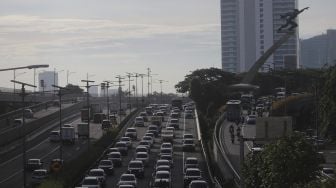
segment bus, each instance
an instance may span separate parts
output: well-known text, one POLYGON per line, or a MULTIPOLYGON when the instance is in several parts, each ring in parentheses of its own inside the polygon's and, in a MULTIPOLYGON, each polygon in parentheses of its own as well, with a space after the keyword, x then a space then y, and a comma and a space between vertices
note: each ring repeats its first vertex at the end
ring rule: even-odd
POLYGON ((181 111, 182 109, 182 103, 183 103, 182 99, 176 98, 172 100, 171 103, 172 107, 176 107, 180 109, 181 111))
POLYGON ((229 100, 226 104, 227 120, 230 121, 234 121, 232 122, 239 121, 241 120, 241 111, 242 113, 241 105, 241 101, 239 100, 229 100))

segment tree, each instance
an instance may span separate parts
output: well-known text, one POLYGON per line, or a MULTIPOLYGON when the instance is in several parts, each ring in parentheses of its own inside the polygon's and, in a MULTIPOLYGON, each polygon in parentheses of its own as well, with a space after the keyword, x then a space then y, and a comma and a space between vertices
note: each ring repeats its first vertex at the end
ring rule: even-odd
POLYGON ((336 67, 334 66, 335 67, 331 67, 325 72, 323 80, 322 91, 321 91, 317 93, 317 97, 321 97, 319 103, 320 108, 319 109, 322 122, 320 125, 322 129, 322 134, 331 138, 334 140, 336 139, 336 123, 335 125, 336 119, 336 97, 335 99, 336 93, 336 67))
POLYGON ((286 188, 293 187, 299 184, 304 185, 316 179, 316 176, 319 169, 319 163, 318 154, 314 151, 312 146, 306 141, 302 135, 294 134, 288 137, 284 137, 270 144, 266 145, 263 151, 257 154, 249 154, 244 165, 243 172, 246 179, 245 184, 246 182, 247 187, 278 188, 286 188))
POLYGON ((69 93, 78 94, 82 94, 84 90, 78 86, 76 85, 69 84, 65 87, 69 93))

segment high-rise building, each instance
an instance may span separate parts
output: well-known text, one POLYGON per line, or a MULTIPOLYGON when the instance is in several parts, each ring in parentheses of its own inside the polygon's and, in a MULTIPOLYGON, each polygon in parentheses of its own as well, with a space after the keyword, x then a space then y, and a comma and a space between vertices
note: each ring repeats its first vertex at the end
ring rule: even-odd
POLYGON ((58 73, 53 71, 43 71, 38 74, 39 86, 39 91, 47 91, 49 92, 55 90, 55 88, 51 86, 54 85, 58 85, 58 73))
MULTIPOLYGON (((297 6, 297 0, 221 0, 221 29, 222 51, 222 69, 231 72, 244 72, 249 70, 249 69, 259 57, 281 37, 285 33, 278 33, 277 30, 286 20, 280 19, 280 15, 293 11, 297 6)), ((298 34, 297 33, 292 37, 275 52, 267 61, 261 70, 263 71, 267 71, 271 69, 277 69, 297 67, 297 52, 298 34)))
POLYGON ((326 34, 319 35, 308 39, 302 40, 300 42, 300 64, 304 68, 320 68, 326 65, 335 65, 336 63, 336 30, 327 30, 326 34))

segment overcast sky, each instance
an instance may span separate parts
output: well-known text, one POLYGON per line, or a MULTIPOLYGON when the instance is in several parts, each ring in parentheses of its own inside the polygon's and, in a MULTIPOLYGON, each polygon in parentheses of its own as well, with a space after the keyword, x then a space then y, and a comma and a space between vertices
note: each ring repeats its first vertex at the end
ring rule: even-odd
MULTIPOLYGON (((89 78, 99 83, 104 80, 115 80, 115 75, 124 75, 128 72, 146 73, 148 67, 152 68, 153 80, 168 80, 164 85, 164 92, 175 92, 174 85, 179 81, 183 80, 185 75, 198 68, 221 67, 220 42, 220 15, 219 0, 0 0, 0 69, 4 68, 34 64, 49 64, 50 68, 44 70, 64 70, 60 75, 60 85, 64 85, 66 81, 66 71, 76 72, 69 76, 69 81, 78 85, 80 80, 86 78, 86 73, 93 75, 89 78)), ((312 8, 300 15, 300 38, 306 38, 320 34, 331 28, 336 28, 336 0, 300 0, 299 4, 300 8, 308 6, 312 8)), ((13 72, 1 72, 0 87, 12 87, 13 72)), ((17 73, 27 72, 17 77, 17 80, 26 82, 33 83, 33 70, 19 70, 17 73)), ((159 83, 154 83, 153 90, 159 90, 159 83)))

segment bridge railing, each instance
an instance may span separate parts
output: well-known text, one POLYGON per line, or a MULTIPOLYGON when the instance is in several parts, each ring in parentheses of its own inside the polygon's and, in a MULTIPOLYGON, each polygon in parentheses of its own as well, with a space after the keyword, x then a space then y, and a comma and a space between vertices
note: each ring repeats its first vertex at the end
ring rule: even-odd
POLYGON ((222 174, 225 178, 229 179, 229 178, 233 179, 237 187, 239 187, 241 178, 239 174, 234 167, 229 158, 227 155, 227 151, 225 150, 223 137, 221 137, 221 127, 226 117, 226 113, 223 113, 220 117, 216 122, 213 138, 214 143, 213 146, 213 150, 215 158, 215 160, 219 165, 223 165, 223 168, 219 168, 222 174))

